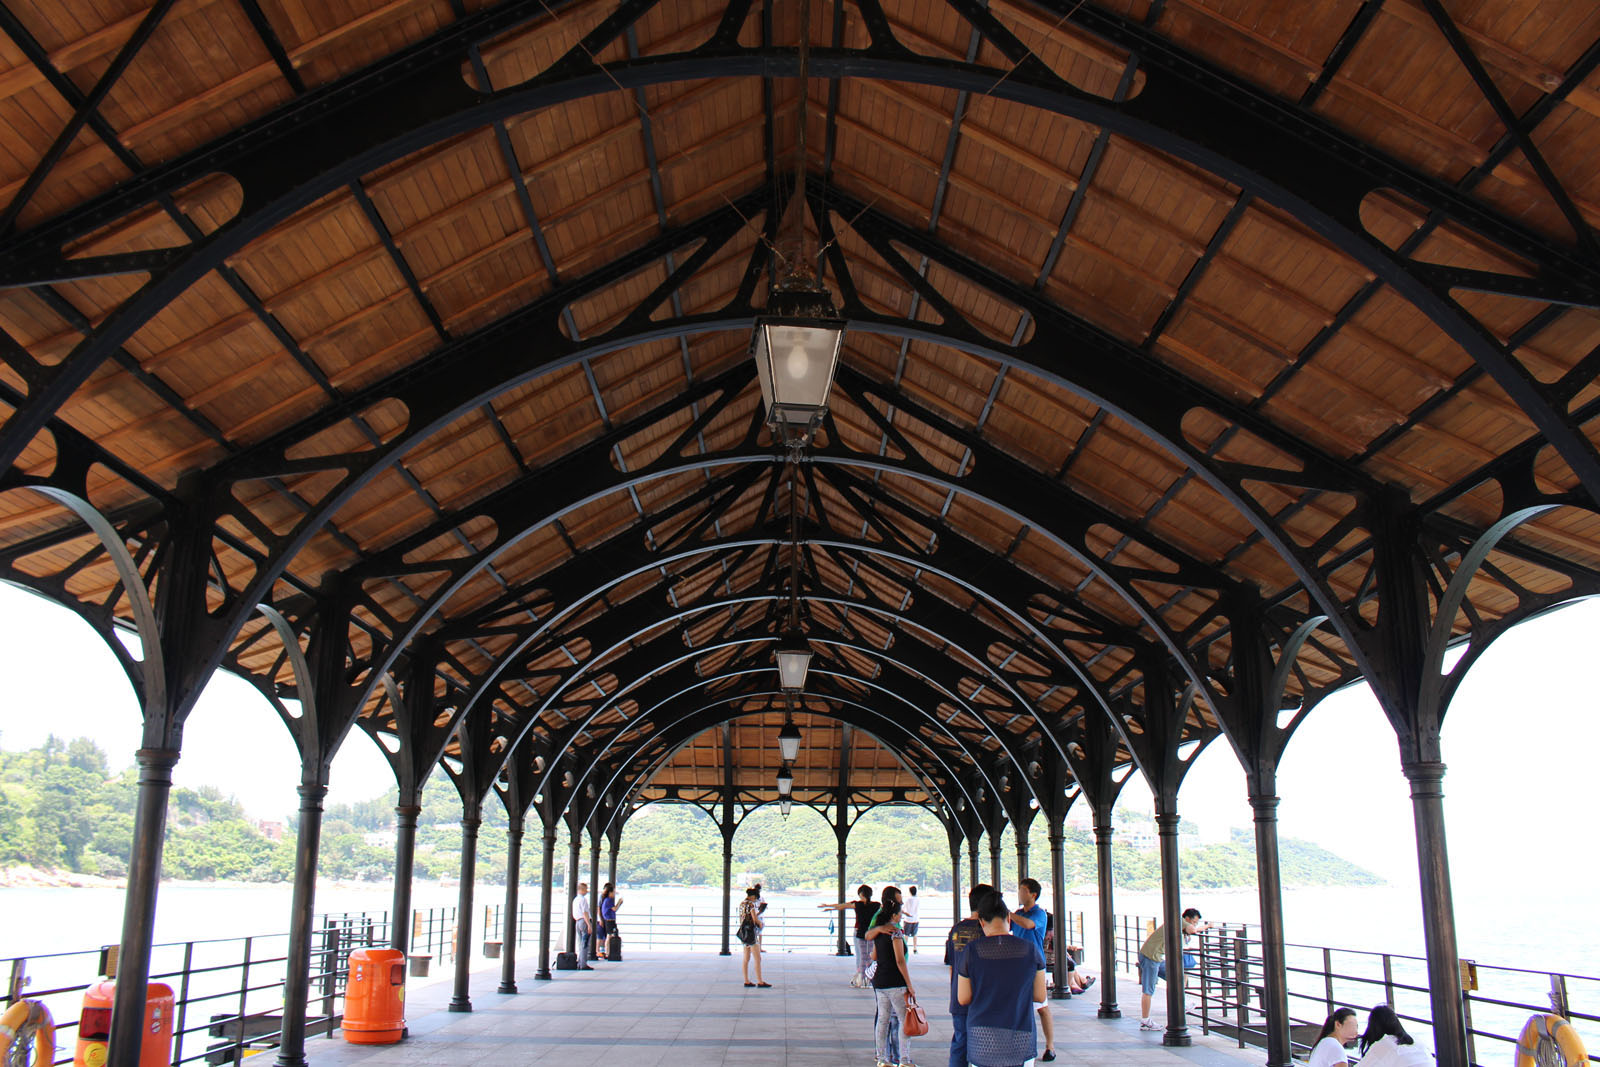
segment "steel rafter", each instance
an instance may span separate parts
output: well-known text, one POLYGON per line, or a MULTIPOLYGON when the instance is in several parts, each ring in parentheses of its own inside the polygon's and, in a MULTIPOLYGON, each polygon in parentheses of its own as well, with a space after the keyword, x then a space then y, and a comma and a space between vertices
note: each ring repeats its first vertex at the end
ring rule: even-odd
MULTIPOLYGON (((815 49, 811 60, 816 76, 873 76, 979 91, 1110 127, 1205 167, 1290 212, 1373 269, 1443 328, 1495 377, 1565 458, 1594 497, 1600 498, 1600 459, 1519 363, 1447 295, 1450 284, 1477 284, 1484 279, 1449 279, 1378 244, 1359 228, 1359 200, 1376 185, 1391 186, 1534 264, 1542 298, 1595 303, 1595 264, 1555 246, 1445 185, 1409 170, 1298 108, 1182 52, 1135 22, 1082 3, 1037 5, 1137 55, 1147 80, 1138 97, 1120 102, 1097 99, 1060 82, 974 0, 949 1, 1016 65, 1008 71, 920 59, 876 31, 868 49, 815 49), (1291 136, 1304 151, 1287 154, 1278 147, 1283 136, 1291 136)), ((59 255, 74 228, 112 221, 200 167, 232 173, 246 188, 246 201, 263 207, 197 243, 188 261, 158 276, 57 369, 30 363, 18 368, 30 382, 30 399, 0 442, 0 460, 11 461, 26 440, 110 351, 191 280, 304 203, 414 148, 505 116, 594 93, 704 76, 710 59, 722 75, 793 76, 799 57, 790 49, 738 47, 732 43, 738 20, 727 17, 707 45, 683 55, 643 57, 598 69, 589 56, 618 37, 654 4, 626 2, 564 59, 527 85, 493 94, 472 90, 459 79, 460 50, 527 14, 515 3, 463 20, 430 40, 431 53, 411 48, 365 72, 365 96, 345 80, 293 102, 301 107, 315 100, 321 111, 281 111, 143 175, 67 216, 29 232, 5 259, 27 261, 59 255), (419 96, 418 108, 396 106, 400 95, 419 96), (378 107, 377 86, 392 95, 378 107)))

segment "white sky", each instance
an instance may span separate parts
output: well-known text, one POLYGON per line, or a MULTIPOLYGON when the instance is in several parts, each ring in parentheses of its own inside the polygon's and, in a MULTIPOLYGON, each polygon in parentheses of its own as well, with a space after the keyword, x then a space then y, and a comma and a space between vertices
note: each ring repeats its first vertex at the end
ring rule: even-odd
MULTIPOLYGON (((1600 749, 1600 699, 1585 667, 1600 632, 1600 601, 1587 601, 1523 624, 1497 642, 1471 671, 1447 716, 1444 737, 1447 816, 1453 877, 1504 877, 1505 856, 1522 852, 1531 826, 1562 827, 1593 809, 1593 754, 1600 749)), ((1279 776, 1281 832, 1312 840, 1395 881, 1414 881, 1415 857, 1410 805, 1394 735, 1365 687, 1341 692, 1313 710, 1291 741, 1279 776)), ((139 717, 132 690, 111 653, 77 616, 23 590, 0 583, 0 746, 11 751, 39 744, 49 734, 96 739, 117 767, 128 765, 139 742, 139 717)), ((294 746, 272 707, 242 680, 219 673, 188 722, 175 782, 190 787, 213 785, 235 796, 256 817, 286 819, 297 805, 298 764, 294 746)), ((1180 793, 1180 812, 1205 826, 1250 825, 1243 773, 1226 742, 1220 739, 1198 758, 1180 793)), ((345 803, 393 792, 394 778, 374 742, 353 729, 333 766, 329 803, 345 803)), ((1149 808, 1148 793, 1136 778, 1123 793, 1130 806, 1149 808)), ((1594 855, 1569 853, 1560 861, 1570 877, 1573 862, 1600 874, 1594 855)))

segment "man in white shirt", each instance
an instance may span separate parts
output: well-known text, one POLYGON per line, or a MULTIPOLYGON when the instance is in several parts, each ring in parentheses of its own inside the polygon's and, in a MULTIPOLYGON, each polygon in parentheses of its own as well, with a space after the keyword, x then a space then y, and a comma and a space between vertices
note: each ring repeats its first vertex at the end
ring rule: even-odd
POLYGON ((902 916, 904 936, 910 944, 912 953, 916 951, 916 941, 919 925, 920 902, 917 895, 917 887, 913 885, 909 890, 909 896, 903 901, 902 916))
POLYGON ((594 970, 589 964, 590 954, 590 944, 594 928, 590 908, 587 883, 581 882, 577 884, 572 906, 572 916, 575 924, 578 948, 577 961, 581 970, 594 970))

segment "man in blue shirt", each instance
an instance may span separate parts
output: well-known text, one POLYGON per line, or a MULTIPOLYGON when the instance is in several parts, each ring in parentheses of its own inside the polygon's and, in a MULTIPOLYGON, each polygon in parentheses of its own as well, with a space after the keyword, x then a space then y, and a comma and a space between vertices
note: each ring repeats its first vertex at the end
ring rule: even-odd
POLYGON ((944 963, 951 968, 951 991, 949 1008, 952 1022, 952 1036, 948 1067, 970 1067, 967 1047, 966 1026, 969 1008, 958 1001, 958 982, 963 952, 972 941, 985 935, 978 914, 979 903, 995 890, 987 884, 979 884, 972 888, 968 896, 970 912, 969 917, 959 921, 950 929, 945 945, 944 963))
MULTIPOLYGON (((1019 882, 1018 893, 1020 904, 1011 914, 1012 933, 1036 945, 1043 958, 1045 940, 1049 925, 1049 915, 1038 903, 1041 887, 1039 882, 1032 878, 1024 878, 1019 882)), ((1039 1057, 1043 1061, 1053 1061, 1056 1057, 1053 1045, 1053 1021, 1047 1002, 1037 1005, 1038 1018, 1045 1038, 1045 1052, 1039 1057)))

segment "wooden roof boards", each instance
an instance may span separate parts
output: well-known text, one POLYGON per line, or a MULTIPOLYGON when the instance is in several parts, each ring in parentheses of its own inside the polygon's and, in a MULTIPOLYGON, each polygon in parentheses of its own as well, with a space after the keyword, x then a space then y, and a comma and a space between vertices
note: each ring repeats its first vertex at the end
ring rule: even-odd
POLYGON ((182 662, 164 714, 175 731, 204 673, 225 662, 281 702, 305 685, 256 605, 277 610, 315 655, 349 660, 328 707, 397 742, 396 761, 453 748, 483 790, 512 767, 551 787, 564 760, 600 765, 627 788, 720 788, 716 724, 733 716, 741 753, 762 750, 781 710, 770 658, 794 599, 816 657, 804 703, 819 798, 839 723, 875 736, 907 762, 851 749, 868 794, 954 807, 974 778, 1042 760, 1053 805, 1079 768, 1069 746, 1112 716, 1126 761, 1169 703, 1202 741, 1224 727, 1245 658, 1296 656, 1276 702, 1314 702, 1365 671, 1390 707, 1404 707, 1378 602, 1410 586, 1434 613, 1458 585, 1461 608, 1433 630, 1480 649, 1515 619, 1597 589, 1596 218, 1597 17, 1585 9, 1492 0, 1441 23, 1423 4, 1389 3, 1368 19, 1351 0, 1128 3, 926 0, 815 4, 803 35, 796 4, 263 0, 261 25, 220 0, 141 4, 6 4, 0 28, 0 324, 8 343, 0 375, 0 561, 6 577, 67 601, 107 633, 153 592, 182 662), (747 348, 793 214, 849 324, 828 422, 794 464, 771 442, 747 348), (111 545, 86 531, 79 498, 105 516, 111 545), (477 735, 504 738, 469 769, 477 735), (658 736, 676 755, 628 747, 658 736), (805 211, 788 202, 804 167, 805 211))

